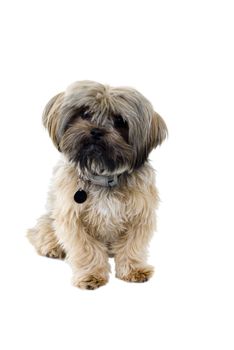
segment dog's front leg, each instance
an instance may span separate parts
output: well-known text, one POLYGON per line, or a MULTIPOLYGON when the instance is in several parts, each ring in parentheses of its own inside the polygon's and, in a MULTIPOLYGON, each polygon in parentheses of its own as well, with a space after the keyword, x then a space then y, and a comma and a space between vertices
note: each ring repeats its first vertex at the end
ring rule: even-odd
POLYGON ((78 222, 74 226, 74 221, 70 223, 66 222, 65 223, 60 221, 56 223, 56 232, 59 237, 59 239, 66 251, 67 255, 67 259, 71 266, 73 271, 73 282, 74 286, 84 289, 95 289, 107 283, 110 269, 108 258, 107 250, 106 246, 89 235, 84 228, 82 224, 78 222))
POLYGON ((143 225, 140 223, 132 226, 130 230, 122 236, 120 240, 114 244, 113 249, 114 254, 115 258, 116 270, 116 277, 129 282, 145 282, 152 276, 154 271, 153 267, 146 263, 147 257, 147 247, 152 234, 153 228, 153 224, 147 224, 143 225))

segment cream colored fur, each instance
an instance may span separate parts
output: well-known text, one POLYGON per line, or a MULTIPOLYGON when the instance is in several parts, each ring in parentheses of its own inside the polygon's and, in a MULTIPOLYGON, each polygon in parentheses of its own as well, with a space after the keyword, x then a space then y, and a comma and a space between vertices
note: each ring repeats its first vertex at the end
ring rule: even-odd
POLYGON ((157 192, 154 183, 154 171, 148 164, 125 179, 124 183, 110 192, 108 188, 91 185, 87 188, 88 198, 85 203, 79 204, 71 200, 78 188, 83 186, 83 182, 79 183, 76 170, 63 158, 56 167, 48 200, 48 213, 40 218, 35 228, 28 231, 28 238, 36 248, 39 254, 48 256, 57 257, 63 256, 61 248, 62 247, 73 270, 73 284, 81 288, 94 288, 107 283, 110 270, 108 262, 108 255, 114 255, 116 266, 116 277, 130 281, 145 281, 153 274, 153 268, 145 263, 148 243, 155 229, 155 210, 158 200, 157 192))
MULTIPOLYGON (((36 226, 28 231, 28 238, 40 255, 58 258, 66 257, 73 270, 73 285, 85 289, 94 289, 107 283, 110 271, 110 266, 108 260, 110 256, 114 256, 117 277, 123 280, 133 282, 145 282, 153 275, 153 267, 146 264, 147 254, 147 248, 151 237, 156 227, 155 212, 158 202, 158 196, 155 184, 154 171, 146 160, 140 168, 132 169, 132 162, 129 166, 129 170, 120 176, 118 186, 111 188, 95 185, 85 179, 79 166, 68 160, 67 156, 62 154, 61 159, 55 168, 47 204, 48 212, 39 219, 36 226), (80 187, 87 192, 87 200, 81 204, 77 203, 73 200, 74 194, 80 187)), ((165 138, 166 128, 164 121, 152 109, 151 105, 142 98, 143 107, 137 107, 139 114, 142 110, 142 122, 147 117, 147 122, 144 126, 148 135, 148 141, 144 137, 144 142, 140 139, 129 142, 137 149, 148 148, 148 152, 165 138), (148 112, 145 118, 144 109, 148 112)), ((64 120, 56 111, 62 107, 61 93, 49 102, 43 116, 43 121, 50 133, 51 138, 58 148, 63 143, 58 140, 67 131, 57 132, 64 120)), ((140 126, 141 116, 136 113, 137 117, 130 128, 134 128, 138 133, 142 132, 140 126)), ((69 102, 76 97, 70 87, 65 95, 69 102)), ((99 84, 96 92, 100 101, 99 84)), ((133 117, 128 117, 134 119, 135 111, 131 106, 133 117)), ((78 122, 77 128, 84 126, 78 122)), ((129 91, 135 97, 134 90, 129 91)), ((80 94, 85 89, 83 84, 80 94)), ((114 138, 117 132, 113 131, 114 138)), ((124 110, 124 104, 120 107, 124 110)), ((85 124, 86 131, 88 123, 85 124)))

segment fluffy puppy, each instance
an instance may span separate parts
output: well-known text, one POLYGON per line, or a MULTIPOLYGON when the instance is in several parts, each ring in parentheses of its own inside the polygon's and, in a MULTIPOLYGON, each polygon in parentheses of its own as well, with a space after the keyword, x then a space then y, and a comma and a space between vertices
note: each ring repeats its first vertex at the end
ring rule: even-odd
POLYGON ((153 267, 146 264, 147 246, 156 226, 155 218, 158 196, 154 182, 154 171, 148 162, 148 156, 152 149, 161 144, 167 134, 167 129, 164 121, 153 109, 149 101, 135 89, 123 87, 115 88, 90 81, 80 81, 69 86, 66 91, 53 97, 46 106, 43 115, 43 122, 55 146, 61 153, 61 159, 53 172, 53 180, 48 196, 47 213, 38 219, 36 226, 28 231, 28 238, 40 255, 56 258, 66 257, 73 270, 73 285, 85 289, 94 289, 107 283, 110 270, 108 256, 115 257, 116 277, 128 282, 145 282, 153 275, 153 267))

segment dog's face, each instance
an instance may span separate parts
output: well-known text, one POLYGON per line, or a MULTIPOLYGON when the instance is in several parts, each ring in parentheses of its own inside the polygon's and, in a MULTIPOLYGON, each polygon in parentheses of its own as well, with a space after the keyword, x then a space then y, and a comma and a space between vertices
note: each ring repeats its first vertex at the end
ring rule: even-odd
POLYGON ((125 171, 130 172, 139 167, 146 161, 151 150, 162 142, 165 138, 167 134, 167 129, 164 121, 153 109, 149 101, 136 90, 129 88, 114 88, 90 81, 81 81, 73 84, 63 93, 58 94, 49 101, 43 113, 43 123, 48 130, 53 141, 56 146, 66 157, 83 171, 98 175, 106 175, 119 174, 125 171))

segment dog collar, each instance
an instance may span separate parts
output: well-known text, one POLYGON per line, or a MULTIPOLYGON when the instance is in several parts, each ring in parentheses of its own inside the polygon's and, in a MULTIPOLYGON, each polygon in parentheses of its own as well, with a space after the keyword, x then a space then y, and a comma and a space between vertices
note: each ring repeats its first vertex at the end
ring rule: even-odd
POLYGON ((105 187, 113 187, 117 185, 118 183, 118 175, 109 176, 99 175, 90 175, 88 178, 90 182, 96 185, 102 186, 105 187))
MULTIPOLYGON (((98 185, 104 187, 112 188, 118 184, 118 179, 120 175, 107 176, 99 175, 89 175, 87 178, 87 180, 93 184, 98 185)), ((79 188, 77 192, 74 195, 74 201, 77 203, 81 204, 85 202, 87 198, 87 193, 84 189, 80 188, 79 188)))

